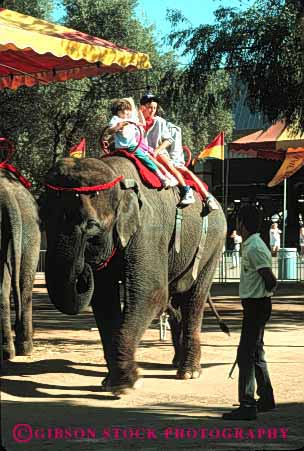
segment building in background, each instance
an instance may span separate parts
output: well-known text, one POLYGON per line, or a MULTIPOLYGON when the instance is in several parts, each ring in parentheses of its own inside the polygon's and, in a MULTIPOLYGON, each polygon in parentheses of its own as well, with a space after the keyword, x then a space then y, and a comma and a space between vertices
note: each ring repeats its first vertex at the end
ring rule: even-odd
MULTIPOLYGON (((263 209, 264 220, 262 234, 267 244, 269 240, 268 231, 273 217, 277 217, 280 228, 282 228, 283 212, 283 183, 270 189, 266 184, 272 179, 282 162, 273 160, 260 159, 247 155, 236 154, 228 150, 225 145, 224 176, 225 183, 223 188, 223 181, 222 160, 213 159, 199 160, 194 171, 201 175, 208 185, 210 190, 221 203, 227 214, 228 226, 228 237, 235 227, 236 212, 241 204, 247 202, 254 202, 263 209)), ((287 238, 286 242, 288 246, 298 247, 298 232, 301 219, 304 215, 304 167, 287 180, 287 238)), ((242 90, 234 112, 235 128, 233 134, 233 140, 270 126, 259 113, 252 114, 245 102, 246 92, 242 90)), ((228 240, 227 246, 233 246, 228 240)))

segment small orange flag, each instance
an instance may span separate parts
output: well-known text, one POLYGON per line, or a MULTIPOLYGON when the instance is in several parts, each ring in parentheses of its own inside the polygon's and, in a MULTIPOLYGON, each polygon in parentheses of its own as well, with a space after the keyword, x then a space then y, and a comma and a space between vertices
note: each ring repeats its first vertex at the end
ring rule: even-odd
POLYGON ((82 138, 80 142, 76 145, 72 147, 69 151, 69 155, 70 157, 79 158, 83 158, 85 157, 86 149, 86 142, 85 138, 82 138))
POLYGON ((224 160, 224 132, 221 132, 220 134, 215 137, 213 141, 209 144, 195 157, 193 161, 193 165, 198 161, 196 160, 203 159, 209 157, 220 159, 224 160))

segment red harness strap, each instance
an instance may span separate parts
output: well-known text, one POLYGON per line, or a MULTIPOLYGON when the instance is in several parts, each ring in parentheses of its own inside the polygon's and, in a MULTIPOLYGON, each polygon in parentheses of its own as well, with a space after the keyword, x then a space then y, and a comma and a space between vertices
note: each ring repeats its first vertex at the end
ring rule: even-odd
POLYGON ((44 185, 48 188, 57 191, 88 192, 98 191, 102 190, 106 190, 111 188, 114 186, 124 178, 124 176, 120 176, 110 182, 104 184, 92 186, 84 187, 64 187, 56 185, 46 184, 44 185))
MULTIPOLYGON (((124 176, 120 176, 118 177, 112 181, 104 184, 86 187, 65 187, 54 185, 46 184, 45 186, 50 189, 57 191, 83 192, 90 192, 104 190, 109 189, 116 185, 118 182, 124 178, 124 176)), ((95 271, 99 271, 107 267, 117 250, 118 249, 114 247, 112 252, 110 256, 102 263, 95 269, 95 271)))
POLYGON ((114 247, 111 255, 101 264, 95 269, 96 272, 102 270, 100 269, 105 269, 103 268, 107 267, 111 260, 114 256, 117 250, 118 249, 114 247))
POLYGON ((15 151, 15 149, 11 141, 10 141, 6 138, 0 137, 0 145, 1 147, 6 146, 7 148, 7 154, 5 160, 2 162, 0 162, 0 169, 4 169, 14 174, 19 181, 20 181, 23 186, 28 189, 31 187, 31 183, 23 176, 21 174, 14 166, 8 163, 9 159, 11 158, 15 151))
POLYGON ((4 169, 14 174, 21 183, 23 185, 28 189, 31 187, 31 182, 28 180, 23 176, 21 174, 13 165, 3 162, 4 163, 0 163, 0 169, 4 169))

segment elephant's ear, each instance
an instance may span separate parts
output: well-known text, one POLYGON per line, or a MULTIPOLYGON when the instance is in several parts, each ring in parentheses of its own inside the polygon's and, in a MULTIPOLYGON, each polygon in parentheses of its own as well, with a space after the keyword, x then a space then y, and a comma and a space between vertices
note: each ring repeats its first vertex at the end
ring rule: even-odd
POLYGON ((138 196, 133 190, 127 190, 123 192, 122 198, 118 207, 117 214, 117 218, 116 227, 119 238, 122 246, 125 247, 133 235, 137 230, 141 223, 140 216, 140 208, 138 196))

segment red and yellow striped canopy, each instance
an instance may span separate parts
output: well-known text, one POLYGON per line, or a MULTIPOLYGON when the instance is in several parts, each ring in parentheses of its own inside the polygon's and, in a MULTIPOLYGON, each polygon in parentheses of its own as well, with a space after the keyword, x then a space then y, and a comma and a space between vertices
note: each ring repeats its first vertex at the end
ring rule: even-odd
POLYGON ((265 130, 260 130, 249 135, 243 137, 228 144, 228 147, 230 151, 237 153, 250 155, 254 157, 259 158, 278 160, 284 160, 287 149, 302 149, 304 146, 304 133, 296 133, 289 127, 287 127, 284 120, 279 120, 265 130))
POLYGON ((39 19, 21 14, 7 9, 0 8, 0 88, 17 89, 21 85, 32 86, 39 83, 48 83, 95 76, 105 73, 127 72, 151 68, 148 55, 129 49, 117 46, 109 41, 39 19))

